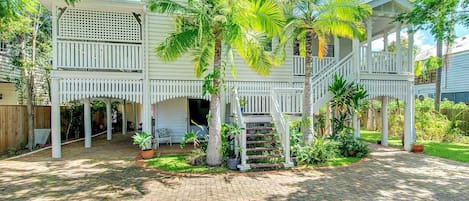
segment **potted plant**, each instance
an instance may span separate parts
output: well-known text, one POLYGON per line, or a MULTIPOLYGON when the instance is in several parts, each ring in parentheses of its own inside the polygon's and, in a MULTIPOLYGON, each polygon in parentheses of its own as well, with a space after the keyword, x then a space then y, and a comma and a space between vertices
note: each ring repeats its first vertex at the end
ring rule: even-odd
POLYGON ((141 149, 141 155, 143 159, 149 159, 153 157, 154 156, 154 152, 152 148, 152 136, 149 134, 145 132, 140 132, 142 133, 136 133, 133 137, 132 135, 134 145, 138 145, 141 149))
POLYGON ((241 113, 244 113, 245 108, 246 104, 246 100, 245 97, 241 97, 239 100, 241 109, 241 113))
POLYGON ((239 160, 238 155, 236 152, 234 142, 241 132, 242 132, 243 128, 238 127, 237 125, 233 125, 225 124, 222 129, 222 132, 224 136, 222 136, 222 144, 224 144, 226 148, 225 153, 227 157, 227 168, 231 170, 237 170, 237 167, 240 163, 240 158, 239 160))
POLYGON ((424 145, 419 143, 414 143, 412 146, 412 151, 415 153, 422 153, 424 150, 424 145))

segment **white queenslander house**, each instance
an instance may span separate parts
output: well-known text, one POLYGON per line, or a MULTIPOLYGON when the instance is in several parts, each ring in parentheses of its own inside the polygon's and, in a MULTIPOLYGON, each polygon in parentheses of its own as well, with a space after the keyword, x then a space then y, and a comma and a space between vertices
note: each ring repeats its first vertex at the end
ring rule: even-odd
MULTIPOLYGON (((189 55, 171 63, 162 62, 154 53, 154 49, 174 28, 172 17, 147 11, 144 1, 114 0, 83 0, 73 6, 66 5, 63 1, 40 0, 52 12, 53 34, 53 65, 51 86, 52 106, 52 158, 61 158, 60 106, 71 101, 82 101, 85 109, 85 147, 91 147, 90 99, 104 99, 108 104, 108 125, 111 125, 111 115, 110 102, 118 100, 131 107, 123 107, 123 121, 127 123, 127 108, 133 108, 133 113, 141 111, 138 117, 144 131, 149 133, 160 128, 169 128, 173 142, 178 142, 189 129, 193 128, 192 121, 205 125, 209 97, 202 96, 202 80, 195 78, 191 61, 189 55)), ((406 0, 365 0, 373 9, 373 15, 365 22, 369 39, 365 41, 351 40, 331 36, 328 55, 323 59, 314 58, 312 88, 314 108, 316 112, 333 97, 327 90, 335 74, 344 76, 347 80, 362 83, 369 93, 369 98, 382 100, 384 107, 390 97, 399 99, 405 102, 405 149, 409 151, 415 138, 413 134, 414 120, 414 84, 412 47, 413 43, 413 33, 408 33, 409 47, 407 52, 397 43, 397 53, 387 52, 388 34, 396 32, 396 42, 401 40, 401 32, 409 30, 409 26, 394 22, 394 17, 400 12, 411 9, 411 4, 406 0), (384 51, 372 51, 372 41, 384 37, 384 51)), ((227 90, 223 91, 222 104, 222 119, 227 121, 234 119, 243 125, 255 121, 274 122, 286 164, 290 164, 289 151, 288 123, 282 114, 301 115, 302 89, 304 77, 304 59, 296 54, 295 45, 290 45, 289 54, 282 65, 274 69, 269 76, 263 77, 251 71, 241 58, 236 59, 237 76, 236 80, 228 74, 226 80, 227 90), (244 114, 240 115, 239 96, 245 100, 244 114)), ((243 166, 249 168, 246 157, 246 132, 243 132, 240 142, 243 166)), ((383 144, 387 145, 387 111, 385 106, 383 110, 383 144)), ((108 126, 107 140, 112 140, 112 129, 108 126)), ((354 124, 359 126, 359 120, 355 118, 354 124)), ((359 128, 354 134, 359 137, 359 128)), ((123 133, 127 130, 124 122, 123 133)), ((133 123, 137 121, 134 116, 133 123)))

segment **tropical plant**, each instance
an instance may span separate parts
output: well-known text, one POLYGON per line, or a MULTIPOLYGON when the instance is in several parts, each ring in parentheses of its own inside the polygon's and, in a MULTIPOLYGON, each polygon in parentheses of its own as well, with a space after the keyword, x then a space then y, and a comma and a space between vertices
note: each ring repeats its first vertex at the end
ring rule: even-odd
POLYGON ((140 132, 142 133, 136 133, 136 134, 132 136, 134 145, 138 145, 141 149, 142 150, 147 150, 152 149, 152 136, 149 134, 145 132, 140 132))
POLYGON ((280 6, 273 0, 241 0, 237 1, 223 0, 188 0, 186 4, 171 0, 150 0, 147 5, 150 11, 176 16, 176 29, 164 41, 157 45, 155 52, 162 60, 169 62, 177 59, 186 53, 191 52, 196 77, 205 77, 203 89, 204 95, 208 93, 211 97, 210 103, 209 140, 207 151, 207 164, 211 166, 217 166, 222 164, 221 143, 220 94, 222 87, 224 72, 224 65, 222 65, 222 56, 226 54, 226 59, 230 65, 231 71, 235 76, 234 59, 234 49, 253 70, 263 75, 267 75, 275 63, 270 54, 264 50, 265 45, 269 43, 269 39, 281 33, 284 21, 280 6), (209 67, 213 62, 213 69, 209 73, 209 67))
POLYGON ((466 10, 469 6, 469 1, 465 0, 464 1, 458 0, 447 0, 443 1, 439 0, 417 0, 413 1, 412 0, 413 8, 410 12, 400 14, 397 18, 397 20, 413 25, 415 30, 428 30, 433 35, 437 42, 437 57, 443 60, 436 69, 436 82, 434 104, 436 112, 440 110, 441 92, 441 76, 443 63, 447 64, 449 52, 451 48, 446 48, 446 56, 443 58, 443 43, 445 43, 447 47, 450 47, 455 38, 455 28, 456 24, 461 24, 467 26, 469 25, 469 14, 466 10))
POLYGON ((196 150, 192 150, 191 154, 188 155, 186 159, 187 163, 194 166, 204 165, 205 164, 206 156, 206 152, 201 149, 194 149, 196 150))
POLYGON ((314 164, 323 163, 330 159, 334 158, 337 155, 338 151, 337 146, 338 144, 336 142, 328 140, 325 138, 318 138, 312 143, 314 144, 303 146, 297 146, 294 148, 298 151, 297 152, 296 156, 299 163, 306 164, 314 164))
POLYGON ((366 105, 367 102, 363 101, 368 96, 367 92, 362 85, 352 82, 348 82, 341 76, 334 75, 333 83, 329 86, 329 90, 333 95, 331 102, 331 105, 333 109, 334 116, 332 119, 333 136, 332 137, 333 139, 337 139, 338 135, 350 133, 353 129, 349 124, 351 119, 354 114, 360 115, 362 110, 366 105))
POLYGON ((339 139, 339 147, 340 153, 342 156, 349 157, 355 157, 362 158, 368 155, 370 151, 369 151, 368 147, 364 143, 357 139, 355 139, 353 135, 347 134, 345 135, 341 135, 339 139))
MULTIPOLYGON (((346 38, 358 38, 363 39, 365 36, 365 30, 363 24, 363 20, 369 16, 372 10, 369 5, 359 0, 332 0, 328 1, 306 0, 292 0, 288 1, 284 1, 284 12, 287 19, 287 24, 284 31, 286 36, 282 38, 276 51, 280 58, 285 58, 285 47, 289 42, 298 41, 300 49, 300 55, 305 57, 305 73, 303 105, 303 112, 302 117, 311 119, 313 114, 312 109, 311 78, 313 77, 312 72, 313 41, 316 37, 318 41, 318 54, 319 58, 323 58, 327 52, 327 46, 329 38, 333 35, 346 38)), ((313 125, 310 121, 304 120, 309 124, 303 124, 303 138, 310 144, 313 138, 313 125)))
POLYGON ((185 134, 180 143, 180 148, 183 150, 186 144, 187 143, 192 142, 194 148, 197 148, 199 146, 200 140, 199 142, 197 132, 199 132, 200 131, 195 132, 193 131, 192 131, 185 133, 185 134))
POLYGON ((234 142, 235 141, 237 136, 239 136, 244 129, 240 127, 235 124, 222 124, 221 136, 222 138, 222 147, 221 151, 223 156, 224 161, 229 158, 233 158, 237 157, 237 153, 235 151, 235 147, 236 149, 234 142))

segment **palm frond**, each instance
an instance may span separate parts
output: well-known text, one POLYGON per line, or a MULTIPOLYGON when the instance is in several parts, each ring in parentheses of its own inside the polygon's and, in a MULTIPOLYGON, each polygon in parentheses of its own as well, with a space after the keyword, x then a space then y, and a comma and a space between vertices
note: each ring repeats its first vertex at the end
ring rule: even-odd
POLYGON ((196 10, 194 10, 189 7, 175 1, 171 0, 151 0, 147 2, 147 7, 150 11, 169 15, 180 14, 186 14, 191 13, 196 10))
POLYGON ((194 48, 196 44, 198 35, 198 29, 188 29, 186 30, 181 30, 181 32, 176 32, 170 33, 168 37, 161 43, 155 48, 156 55, 160 57, 163 61, 168 62, 174 61, 190 50, 188 49, 194 48))
POLYGON ((215 50, 215 43, 214 39, 206 41, 205 42, 202 46, 194 48, 193 55, 194 70, 195 76, 199 78, 203 76, 204 73, 212 62, 214 58, 215 50))
POLYGON ((268 38, 265 34, 257 32, 246 32, 240 37, 240 41, 236 45, 238 52, 248 66, 254 71, 262 75, 267 75, 270 73, 274 63, 271 56, 268 52, 264 50, 264 46, 268 38))

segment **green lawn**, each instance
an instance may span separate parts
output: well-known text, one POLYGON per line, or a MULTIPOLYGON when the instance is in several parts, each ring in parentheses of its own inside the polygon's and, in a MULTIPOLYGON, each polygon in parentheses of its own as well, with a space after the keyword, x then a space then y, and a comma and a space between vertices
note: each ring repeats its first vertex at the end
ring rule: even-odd
MULTIPOLYGON (((146 164, 151 167, 169 172, 184 173, 212 174, 213 173, 223 173, 232 172, 232 171, 224 167, 193 166, 189 165, 186 161, 187 154, 175 154, 173 155, 165 155, 146 161, 146 164)), ((302 165, 298 167, 295 167, 295 169, 305 169, 317 167, 324 167, 341 166, 348 165, 361 160, 361 158, 347 157, 339 157, 331 160, 325 163, 313 166, 302 165)))
MULTIPOLYGON (((376 144, 377 142, 377 140, 381 140, 381 133, 377 131, 371 131, 361 130, 360 133, 360 138, 363 142, 364 141, 376 144)), ((401 138, 392 136, 389 136, 388 143, 389 146, 396 147, 402 147, 402 145, 401 138)))
POLYGON ((189 165, 186 161, 187 154, 175 154, 173 155, 164 155, 160 157, 152 159, 146 162, 147 165, 154 168, 159 169, 170 172, 183 173, 193 173, 204 174, 217 173, 221 173, 232 172, 229 169, 222 167, 195 166, 189 165))
MULTIPOLYGON (((430 155, 453 160, 469 163, 469 144, 448 143, 432 141, 417 141, 420 143, 424 144, 425 148, 424 149, 424 153, 430 155)), ((381 136, 380 132, 371 131, 367 131, 361 130, 361 140, 368 142, 375 143, 381 136)), ((389 142, 389 146, 395 146, 402 147, 400 138, 396 137, 390 137, 389 142)))

